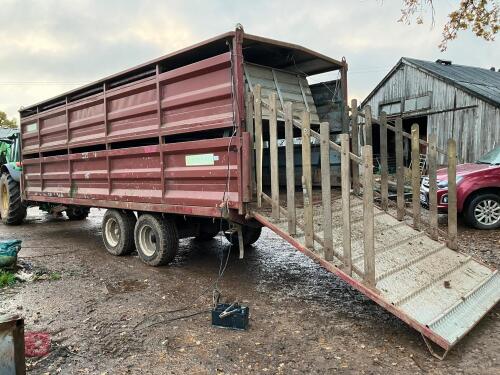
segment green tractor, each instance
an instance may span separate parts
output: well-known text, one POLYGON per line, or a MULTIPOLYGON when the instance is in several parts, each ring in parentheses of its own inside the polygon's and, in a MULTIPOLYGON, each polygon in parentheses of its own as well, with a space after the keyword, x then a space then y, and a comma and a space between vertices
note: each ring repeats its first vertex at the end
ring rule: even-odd
POLYGON ((3 223, 9 225, 16 225, 21 224, 26 216, 26 212, 27 208, 21 198, 21 192, 20 183, 22 170, 22 166, 20 160, 20 135, 18 129, 8 129, 2 128, 0 131, 0 215, 3 223))

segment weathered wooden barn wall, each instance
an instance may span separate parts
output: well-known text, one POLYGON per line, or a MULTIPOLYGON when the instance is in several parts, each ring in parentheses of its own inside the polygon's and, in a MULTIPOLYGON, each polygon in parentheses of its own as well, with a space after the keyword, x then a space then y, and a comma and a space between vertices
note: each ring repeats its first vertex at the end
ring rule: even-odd
POLYGON ((427 110, 404 113, 404 117, 414 117, 428 115, 427 136, 432 130, 437 133, 439 147, 445 148, 448 137, 453 137, 457 142, 457 151, 461 161, 471 162, 476 160, 487 151, 500 144, 500 108, 482 100, 443 80, 437 78, 420 69, 405 62, 388 79, 365 104, 369 104, 375 116, 379 115, 379 104, 395 100, 424 95, 431 92, 431 107, 427 110))

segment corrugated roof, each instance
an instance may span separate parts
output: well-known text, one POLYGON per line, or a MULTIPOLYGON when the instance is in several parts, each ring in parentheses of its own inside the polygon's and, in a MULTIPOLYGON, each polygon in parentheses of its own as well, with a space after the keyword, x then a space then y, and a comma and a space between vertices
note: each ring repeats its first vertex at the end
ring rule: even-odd
POLYGON ((405 57, 403 60, 442 78, 472 94, 480 97, 496 105, 500 105, 500 72, 482 68, 462 65, 452 64, 448 65, 405 57))
POLYGON ((9 137, 10 136, 13 134, 18 132, 18 129, 10 128, 8 128, 0 127, 0 139, 9 137))
POLYGON ((500 106, 500 72, 482 68, 455 64, 445 64, 405 57, 403 57, 396 65, 364 100, 362 104, 363 106, 394 72, 398 69, 401 64, 407 64, 422 70, 463 90, 474 96, 478 97, 486 101, 495 106, 500 106))

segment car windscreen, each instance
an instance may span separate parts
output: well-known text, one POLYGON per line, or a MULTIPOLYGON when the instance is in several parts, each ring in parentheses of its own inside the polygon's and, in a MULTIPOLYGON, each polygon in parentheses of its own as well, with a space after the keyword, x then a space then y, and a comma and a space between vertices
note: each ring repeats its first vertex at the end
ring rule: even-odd
POLYGON ((480 158, 477 162, 478 163, 485 164, 500 165, 500 146, 498 146, 480 158))

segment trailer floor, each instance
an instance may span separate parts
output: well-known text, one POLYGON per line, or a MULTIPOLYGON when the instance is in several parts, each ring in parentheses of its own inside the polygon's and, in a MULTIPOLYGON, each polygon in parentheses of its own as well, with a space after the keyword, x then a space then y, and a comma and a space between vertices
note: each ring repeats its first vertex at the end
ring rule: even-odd
MULTIPOLYGON (((20 227, 0 227, 0 238, 13 237, 23 239, 22 260, 31 262, 36 270, 61 273, 61 279, 20 284, 0 291, 0 311, 15 310, 26 317, 26 330, 45 330, 51 332, 54 344, 52 353, 44 359, 29 359, 29 374, 59 373, 68 374, 148 374, 283 373, 384 373, 446 374, 451 373, 496 374, 500 371, 500 307, 494 308, 465 339, 460 342, 444 361, 438 361, 429 355, 418 334, 361 294, 310 260, 267 229, 243 261, 232 255, 220 289, 228 300, 241 299, 251 307, 251 327, 246 333, 210 328, 208 313, 147 328, 143 325, 157 321, 153 313, 181 307, 193 300, 213 281, 218 269, 219 241, 201 244, 189 239, 182 241, 179 255, 170 267, 151 268, 142 264, 136 256, 117 258, 105 253, 100 237, 100 221, 104 211, 92 210, 90 220, 75 222, 47 217, 37 210, 30 209, 28 223, 20 227)), ((493 266, 500 267, 500 231, 481 231, 459 227, 460 245, 493 266)), ((207 295, 196 308, 186 311, 192 313, 209 306, 211 297, 207 295)))

